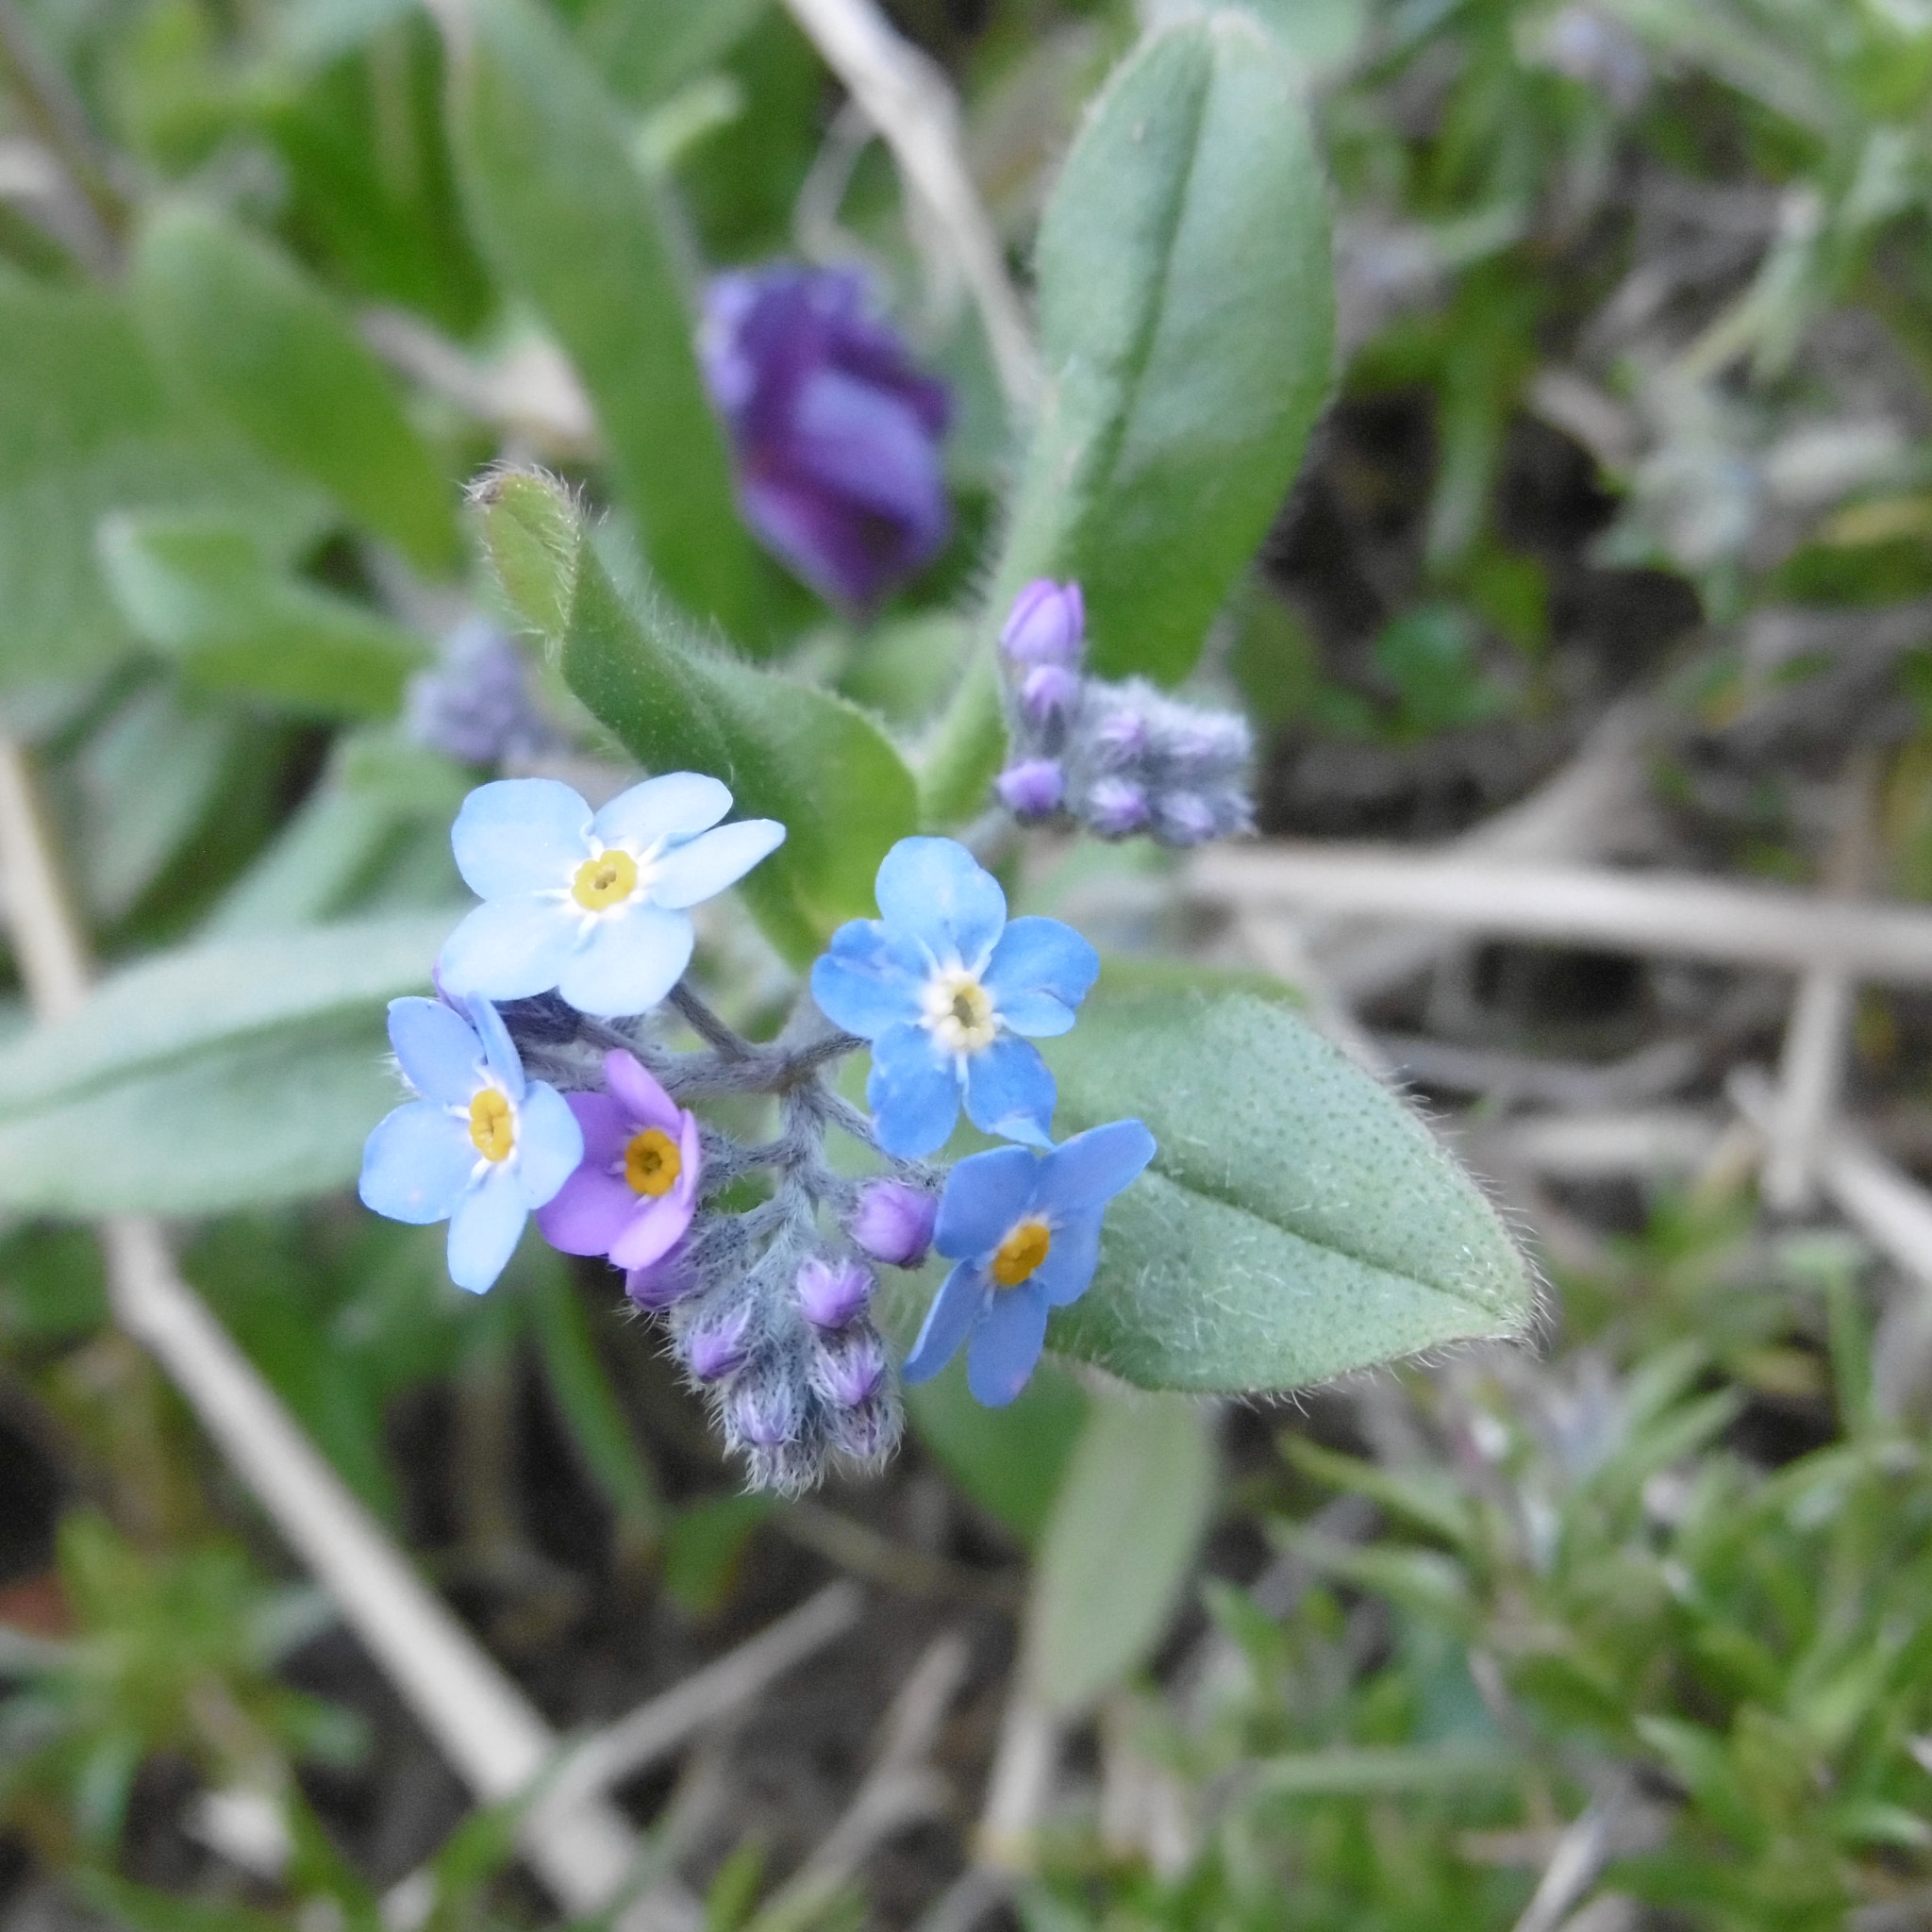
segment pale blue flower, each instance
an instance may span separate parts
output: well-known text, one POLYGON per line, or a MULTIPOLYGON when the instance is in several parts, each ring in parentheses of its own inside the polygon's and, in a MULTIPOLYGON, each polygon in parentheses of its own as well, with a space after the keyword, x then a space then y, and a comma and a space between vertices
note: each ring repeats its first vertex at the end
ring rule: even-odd
POLYGON ((962 1097, 968 1116, 984 1131, 1046 1148, 1057 1089, 1040 1053, 1021 1037, 1064 1034, 1098 974, 1098 956, 1084 939, 1059 921, 1029 916, 1008 923, 1005 896, 997 881, 954 841, 922 836, 896 842, 883 861, 875 884, 881 920, 847 923, 813 968, 810 984, 818 1004, 834 1024, 873 1042, 873 1061, 867 1091, 880 1145, 899 1158, 920 1158, 942 1146, 956 1124, 962 1097))
POLYGON ((1011 1402, 1027 1381, 1042 1349, 1050 1309, 1076 1301, 1090 1284, 1097 1265, 1101 1225, 1108 1203, 1138 1176, 1157 1151, 1153 1137, 1138 1119, 1092 1128, 1042 1155, 1025 1147, 1000 1148, 964 1158, 951 1170, 940 1205, 934 1246, 956 1264, 938 1292, 902 1373, 908 1384, 930 1379, 966 1341, 968 1386, 978 1402, 993 1407, 1011 1402))
POLYGON ((468 794, 452 831, 458 871, 483 900, 447 940, 439 962, 439 984, 453 994, 480 993, 490 1000, 518 1000, 555 989, 579 1011, 605 1017, 642 1013, 660 1002, 683 974, 694 947, 688 908, 712 897, 743 875, 784 840, 785 827, 768 819, 719 824, 731 807, 731 792, 717 778, 681 772, 656 777, 627 790, 594 814, 575 790, 554 779, 519 779, 488 783, 468 794))
POLYGON ((501 1018, 488 1000, 474 995, 464 1003, 468 1019, 437 1000, 401 997, 389 1007, 389 1035, 403 1072, 420 1096, 386 1115, 367 1141, 358 1191, 365 1205, 389 1218, 420 1225, 449 1219, 448 1265, 453 1282, 478 1293, 491 1287, 517 1246, 527 1214, 554 1197, 583 1158, 582 1131, 562 1096, 547 1084, 529 1082, 501 1018))

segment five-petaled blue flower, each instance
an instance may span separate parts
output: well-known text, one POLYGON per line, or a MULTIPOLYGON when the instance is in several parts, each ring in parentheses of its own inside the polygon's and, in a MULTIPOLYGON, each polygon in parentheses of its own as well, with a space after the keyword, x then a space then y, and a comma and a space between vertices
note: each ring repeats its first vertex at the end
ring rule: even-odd
POLYGON ((1012 1402, 1027 1380, 1042 1349, 1050 1308, 1069 1305, 1085 1291, 1097 1265, 1101 1224, 1108 1203, 1136 1178, 1153 1157, 1157 1143, 1140 1120, 1125 1120, 1096 1127, 1042 1155, 1024 1147, 996 1149, 963 1158, 950 1171, 939 1209, 934 1246, 956 1264, 935 1297, 902 1375, 910 1384, 935 1376, 970 1335, 967 1374, 970 1391, 981 1404, 993 1407, 1012 1402))
POLYGON ((984 1131, 1047 1148, 1057 1088, 1039 1052, 1017 1036, 1058 1036, 1074 1026, 1076 1008, 1098 975, 1098 954, 1081 936, 1058 921, 1028 916, 1008 923, 1005 896, 997 881, 954 841, 922 836, 896 842, 881 864, 875 887, 881 920, 851 922, 840 928, 811 972, 813 996, 832 1023, 874 1043, 867 1092, 881 1147, 901 1158, 921 1158, 942 1146, 956 1124, 962 1093, 969 1118, 984 1131))
POLYGON ((502 780, 470 792, 453 827, 452 841, 459 872, 483 900, 447 940, 439 962, 439 984, 453 994, 511 1001, 555 989, 578 1010, 597 1016, 638 1015, 658 1004, 684 973, 694 944, 689 908, 729 887, 784 841, 785 826, 766 819, 719 824, 732 805, 730 791, 715 777, 676 772, 631 787, 595 813, 572 788, 551 779, 502 780))
POLYGON ((394 1109, 378 1124, 367 1141, 358 1191, 369 1208, 392 1219, 419 1225, 449 1219, 448 1269, 454 1283, 475 1293, 489 1290, 508 1261, 529 1213, 553 1198, 584 1157, 581 1129, 563 1097, 548 1084, 528 1082, 516 1049, 493 1006, 477 995, 464 1002, 469 1020, 437 1000, 399 998, 389 1005, 389 1035, 404 1074, 422 1097, 394 1109))

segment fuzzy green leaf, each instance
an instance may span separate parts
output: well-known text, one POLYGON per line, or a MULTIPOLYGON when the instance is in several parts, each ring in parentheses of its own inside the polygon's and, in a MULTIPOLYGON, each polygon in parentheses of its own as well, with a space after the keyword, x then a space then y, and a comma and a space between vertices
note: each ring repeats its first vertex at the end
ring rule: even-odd
POLYGON ((1244 995, 1212 997, 1168 992, 1091 1000, 1076 1029, 1048 1048, 1060 1085, 1059 1131, 1070 1132, 1127 1115, 1142 1118, 1159 1143, 1153 1167, 1109 1208, 1097 1279, 1081 1300, 1054 1317, 1050 1343, 1146 1388, 1237 1391, 1291 1389, 1455 1341, 1522 1334, 1534 1310, 1526 1265, 1487 1198, 1409 1108, 1284 1008, 1244 995))
POLYGON ((471 31, 456 53, 450 128, 471 220, 486 253, 557 336, 587 387, 609 446, 619 490, 639 525, 653 568, 682 607, 741 637, 753 636, 763 566, 736 512, 724 434, 703 391, 695 356, 692 317, 672 261, 655 192, 633 162, 622 120, 601 82, 558 28, 525 0, 479 0, 466 10, 471 31))
POLYGON ((453 490, 404 415, 388 376, 325 291, 278 250, 206 209, 178 204, 151 220, 136 247, 131 282, 136 311, 163 362, 199 401, 229 421, 279 466, 322 486, 349 516, 397 545, 420 569, 446 573, 458 559, 453 490))
POLYGON ((1041 228, 1036 261, 1047 384, 991 605, 996 616, 1024 581, 1043 574, 1082 580, 1096 670, 1177 678, 1193 663, 1208 625, 1277 512, 1332 376, 1332 300, 1325 184, 1309 139, 1294 59, 1249 15, 1225 9, 1150 36, 1117 70, 1091 113, 1057 185, 1041 228))

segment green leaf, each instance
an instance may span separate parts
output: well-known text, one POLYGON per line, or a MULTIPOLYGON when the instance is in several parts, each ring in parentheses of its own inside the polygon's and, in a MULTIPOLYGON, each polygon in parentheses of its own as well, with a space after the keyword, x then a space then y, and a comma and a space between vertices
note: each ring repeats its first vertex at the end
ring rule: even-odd
POLYGON ((1067 1133, 1127 1115, 1142 1118, 1159 1143, 1153 1167, 1110 1207, 1094 1286, 1052 1322, 1050 1343, 1144 1387, 1231 1391, 1291 1389, 1457 1340, 1519 1335, 1532 1317, 1533 1294, 1524 1261, 1489 1201, 1409 1108, 1285 1008, 1247 996, 1150 995, 1091 999, 1077 1027, 1049 1049, 1059 1084, 1059 1121, 1067 1133))
MULTIPOLYGON (((201 1051, 304 1024, 352 1015, 369 1019, 390 997, 428 989, 431 963, 458 915, 450 911, 356 922, 288 934, 183 947, 120 973, 102 983, 77 1011, 56 1024, 40 1026, 0 1049, 0 1114, 10 1116, 170 1066, 201 1051)), ((377 1024, 369 1050, 381 1052, 377 1024)))
POLYGON ((165 390, 142 337, 119 300, 96 293, 51 290, 0 272, 0 684, 75 675, 97 668, 129 647, 128 632, 108 596, 93 551, 96 524, 112 510, 164 509, 175 516, 208 513, 235 518, 264 553, 279 560, 291 557, 326 526, 327 506, 311 487, 273 471, 238 434, 207 415, 190 416, 165 390))
POLYGON ((394 713, 407 679, 430 655, 422 641, 365 607, 277 572, 243 530, 232 523, 155 516, 111 516, 101 526, 99 551, 115 601, 136 634, 177 661, 194 681, 212 688, 250 692, 297 711, 331 718, 394 713))
POLYGON ((181 1066, 147 1067, 58 1104, 0 1119, 0 1209, 92 1219, 119 1213, 151 1212, 184 1218, 312 1197, 354 1180, 368 1130, 402 1095, 382 1063, 383 1032, 376 1013, 285 1029, 220 1048, 181 1066))
POLYGON ((1524 1774, 1522 1763, 1504 1751, 1449 1747, 1330 1745, 1318 1752, 1292 1753, 1258 1760, 1251 1769, 1257 1793, 1270 1797, 1376 1797, 1416 1792, 1459 1791, 1472 1783, 1490 1785, 1513 1781, 1524 1774))
POLYGON ((281 252, 207 209, 178 203, 149 221, 135 248, 131 282, 135 309, 165 364, 200 402, 226 418, 280 467, 319 483, 350 517, 395 543, 417 567, 439 575, 452 570, 459 557, 451 487, 397 403, 389 377, 325 291, 281 252))
POLYGON ((1024 582, 1041 574, 1082 580, 1096 670, 1177 678, 1192 664, 1208 625, 1276 514, 1331 378, 1333 306, 1325 183, 1309 140, 1294 59, 1248 15, 1226 9, 1148 37, 1110 77, 1068 158, 1042 220, 1036 258, 1046 387, 991 604, 996 618, 1024 582))
POLYGON ((689 634, 662 605, 637 608, 620 592, 590 543, 586 530, 559 489, 534 475, 497 478, 484 508, 484 539, 508 591, 525 617, 560 648, 563 673, 575 693, 648 770, 690 769, 717 775, 731 788, 739 815, 777 819, 787 826, 787 841, 739 887, 773 942, 801 966, 816 955, 839 922, 874 913, 874 884, 879 862, 893 841, 915 828, 912 776, 886 736, 867 716, 841 698, 734 659, 689 634))
POLYGON ((1088 1707, 1151 1655, 1169 1626, 1211 1514, 1216 1486, 1212 1416, 1198 1404, 1183 1399, 1111 1392, 1095 1398, 1040 1541, 1024 1636, 1026 1677, 1036 1696, 1053 1708, 1073 1713, 1088 1707))
POLYGON ((451 133, 473 225, 487 255, 556 335, 589 391, 610 452, 621 495, 638 521, 653 568, 681 606, 741 637, 756 633, 762 563, 737 514, 724 434, 704 393, 696 361, 691 313, 667 245, 657 194, 634 163, 622 120, 597 76, 557 27, 525 0, 475 0, 464 45, 454 50, 451 133))

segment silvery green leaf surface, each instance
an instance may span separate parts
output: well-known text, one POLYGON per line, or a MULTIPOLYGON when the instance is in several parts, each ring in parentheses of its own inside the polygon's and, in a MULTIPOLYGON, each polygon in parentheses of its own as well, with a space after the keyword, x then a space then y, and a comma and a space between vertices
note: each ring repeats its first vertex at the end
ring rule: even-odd
POLYGON ((669 611, 635 601, 613 583, 566 499, 542 478, 499 477, 484 512, 485 541, 506 590, 525 618, 560 650, 563 674, 576 695, 648 771, 695 770, 719 775, 732 789, 736 816, 774 818, 787 826, 786 841, 748 874, 739 888, 774 943, 799 964, 810 959, 841 920, 874 913, 874 880, 884 853, 916 823, 912 778, 888 737, 864 712, 835 695, 743 662, 690 635, 669 611))
POLYGON ((161 360, 212 415, 242 432, 275 464, 324 488, 350 517, 396 545, 419 569, 444 574, 458 560, 454 489, 405 416, 389 377, 325 290, 275 247, 207 209, 184 203, 166 208, 144 227, 135 251, 131 286, 135 310, 161 360))
POLYGON ((1046 1048, 1059 1083, 1059 1134, 1132 1115, 1144 1120, 1159 1145, 1152 1167, 1108 1209, 1099 1272, 1085 1297, 1054 1317, 1048 1344, 1146 1388, 1236 1391, 1292 1389, 1457 1341, 1520 1336, 1533 1319, 1534 1292, 1526 1263, 1483 1191, 1407 1106, 1286 1008, 1247 996, 1163 992, 1095 996, 1073 1032, 1046 1048))
POLYGON ((1145 39, 1115 73, 1093 106, 1054 190, 1040 230, 1036 263, 1046 387, 1018 491, 1010 541, 993 590, 996 611, 1027 580, 1041 574, 1082 580, 1095 669, 1175 679, 1192 665, 1209 625, 1279 508, 1331 380, 1332 317, 1327 186, 1309 139, 1296 62, 1253 17, 1233 8, 1185 21, 1145 39))
POLYGON ((703 391, 694 347, 694 291, 682 288, 661 209, 634 159, 618 112, 598 76, 555 25, 524 0, 481 0, 468 10, 466 42, 456 53, 450 125, 467 208, 484 251, 557 337, 588 390, 609 450, 619 491, 637 522, 646 554, 670 595, 699 620, 715 619, 740 638, 753 638, 762 563, 736 513, 724 434, 703 391))
POLYGON ((1025 1677, 1035 1696, 1061 1712, 1079 1712, 1147 1659, 1160 1641, 1176 1608, 1213 1508, 1216 1462, 1213 1416, 1203 1405, 1184 1398, 1116 1391, 1095 1397, 1039 1539, 1024 1642, 1025 1677))

